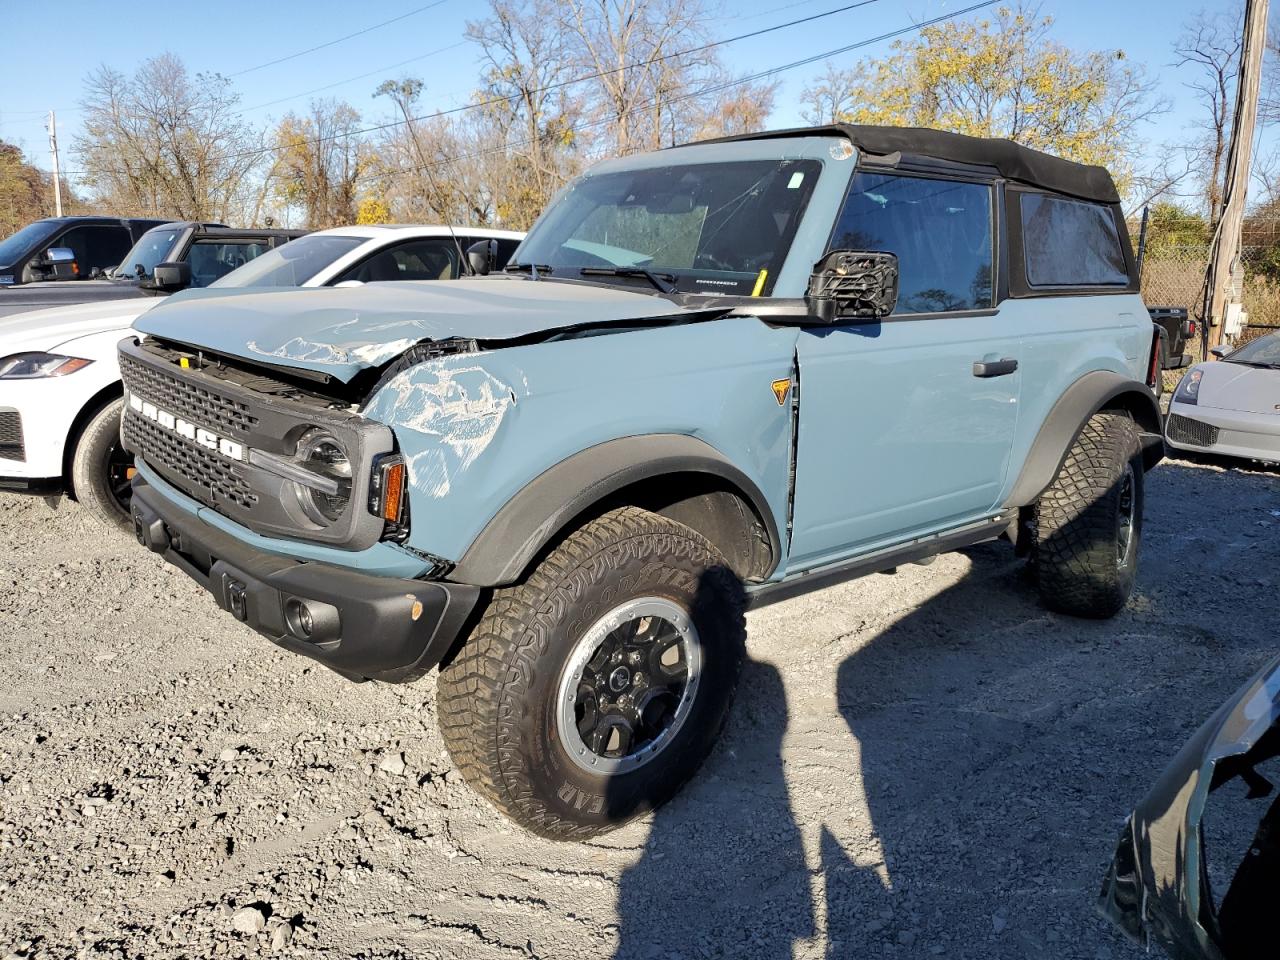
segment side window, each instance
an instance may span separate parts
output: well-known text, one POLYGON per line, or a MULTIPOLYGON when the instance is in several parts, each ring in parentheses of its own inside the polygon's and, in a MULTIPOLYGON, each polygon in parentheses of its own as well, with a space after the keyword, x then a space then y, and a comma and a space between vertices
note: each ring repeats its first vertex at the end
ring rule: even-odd
POLYGON ((119 266, 131 246, 129 231, 122 226, 90 225, 73 228, 46 246, 68 247, 75 252, 81 276, 86 278, 95 268, 106 270, 119 266))
POLYGON ((1019 201, 1027 284, 1034 287, 1129 285, 1126 262, 1111 208, 1105 205, 1033 193, 1019 193, 1019 201))
POLYGON ((990 308, 993 304, 993 243, 991 186, 983 184, 858 171, 854 178, 828 249, 893 252, 899 259, 899 298, 894 314, 945 312, 990 308))
POLYGON ((453 240, 447 237, 416 239, 379 252, 350 269, 335 282, 351 281, 370 282, 402 280, 444 280, 456 278, 460 272, 457 248, 453 240))
POLYGON ((265 240, 239 240, 229 241, 210 239, 194 241, 188 254, 192 278, 191 286, 199 288, 207 286, 238 267, 244 265, 267 251, 269 247, 265 240))

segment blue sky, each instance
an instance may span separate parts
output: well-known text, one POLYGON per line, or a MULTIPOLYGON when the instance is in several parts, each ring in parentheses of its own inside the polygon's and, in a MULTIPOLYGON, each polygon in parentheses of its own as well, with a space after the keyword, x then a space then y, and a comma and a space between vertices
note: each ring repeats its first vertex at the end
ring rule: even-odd
MULTIPOLYGON (((337 0, 222 0, 218 4, 164 5, 146 10, 87 0, 64 0, 40 14, 49 13, 48 42, 41 42, 34 32, 17 44, 7 41, 0 50, 0 138, 20 144, 41 166, 49 166, 42 114, 50 108, 58 110, 60 141, 66 153, 79 126, 78 104, 84 75, 101 62, 128 73, 143 59, 168 50, 181 58, 193 72, 207 70, 232 75, 416 10, 427 0, 386 0, 376 5, 337 0)), ((426 80, 425 108, 445 109, 467 102, 479 72, 477 50, 463 38, 466 20, 482 16, 488 6, 463 0, 442 0, 439 5, 318 51, 233 77, 247 118, 259 123, 305 107, 312 97, 346 98, 372 123, 390 118, 389 103, 371 97, 381 80, 413 74, 426 80)), ((1040 11, 1055 18, 1053 37, 1074 49, 1120 49, 1158 79, 1172 109, 1146 128, 1151 147, 1177 140, 1197 108, 1173 64, 1172 46, 1184 22, 1198 11, 1227 0, 1045 0, 1040 11)), ((969 6, 974 0, 878 0, 867 7, 720 48, 725 62, 736 72, 755 72, 969 6)), ((734 0, 721 5, 730 12, 711 31, 718 37, 730 36, 845 5, 846 0, 734 0)), ((800 122, 799 92, 824 66, 820 63, 782 74, 772 125, 785 126, 800 122)), ((887 40, 835 61, 846 66, 856 56, 876 56, 888 51, 887 40)), ((23 0, 8 0, 7 4, 31 10, 23 0)), ((74 168, 74 159, 64 157, 63 166, 74 168)))

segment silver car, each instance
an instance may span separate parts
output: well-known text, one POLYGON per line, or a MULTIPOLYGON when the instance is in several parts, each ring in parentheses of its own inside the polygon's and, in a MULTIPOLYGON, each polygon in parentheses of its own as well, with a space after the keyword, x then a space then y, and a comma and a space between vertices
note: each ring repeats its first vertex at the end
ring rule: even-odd
POLYGON ((1253 340, 1233 351, 1219 347, 1213 351, 1222 361, 1197 364, 1186 373, 1172 397, 1165 428, 1168 446, 1180 450, 1211 453, 1275 463, 1280 462, 1280 331, 1253 340))

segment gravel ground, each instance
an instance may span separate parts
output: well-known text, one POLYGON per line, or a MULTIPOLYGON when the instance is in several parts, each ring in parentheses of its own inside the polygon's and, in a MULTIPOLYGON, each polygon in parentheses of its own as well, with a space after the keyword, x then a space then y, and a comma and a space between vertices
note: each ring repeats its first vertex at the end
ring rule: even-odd
POLYGON ((1123 817, 1194 728, 1273 652, 1280 542, 1280 475, 1169 462, 1150 477, 1140 586, 1127 611, 1109 623, 1077 622, 1040 609, 1009 550, 994 544, 779 605, 749 616, 751 661, 725 738, 694 784, 657 815, 586 845, 560 845, 523 835, 470 793, 451 767, 435 728, 432 679, 408 686, 356 685, 274 647, 224 617, 191 581, 121 536, 106 533, 74 505, 0 497, 0 744, 0 957, 321 957, 932 958, 1135 958, 1141 955, 1093 915, 1093 900, 1123 817))

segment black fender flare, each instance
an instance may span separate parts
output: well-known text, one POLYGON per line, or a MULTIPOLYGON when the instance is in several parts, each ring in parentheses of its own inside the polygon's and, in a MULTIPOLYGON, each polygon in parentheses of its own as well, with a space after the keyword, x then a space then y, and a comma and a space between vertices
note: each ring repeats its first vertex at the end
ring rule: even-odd
POLYGON ((653 434, 614 439, 587 448, 550 467, 523 487, 488 522, 450 572, 449 580, 485 587, 504 585, 517 581, 541 549, 572 520, 615 493, 639 481, 680 473, 701 473, 720 478, 733 486, 749 501, 768 533, 774 567, 783 555, 776 520, 760 488, 716 448, 695 437, 679 434, 653 434))
POLYGON ((1125 409, 1133 416, 1143 434, 1144 467, 1149 470, 1163 458, 1162 420, 1158 400, 1146 384, 1110 371, 1094 371, 1086 374, 1071 384, 1051 409, 1037 434, 1010 494, 1005 503, 1005 507, 1024 507, 1034 502, 1053 481, 1073 444, 1089 419, 1101 409, 1125 409))

